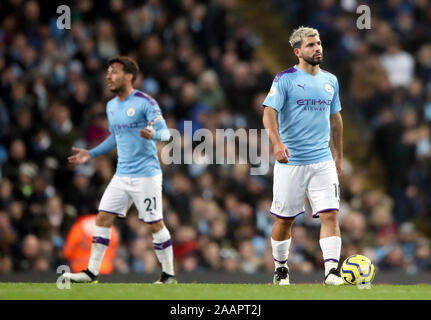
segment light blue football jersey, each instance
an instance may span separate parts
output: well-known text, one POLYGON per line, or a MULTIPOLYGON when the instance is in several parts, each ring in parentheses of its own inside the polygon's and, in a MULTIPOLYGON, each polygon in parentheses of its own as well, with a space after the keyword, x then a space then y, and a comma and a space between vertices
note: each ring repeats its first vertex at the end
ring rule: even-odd
POLYGON ((339 88, 336 76, 322 69, 314 76, 294 66, 277 74, 270 90, 262 105, 273 108, 278 111, 279 134, 282 141, 288 148, 290 152, 288 165, 301 165, 333 160, 329 145, 330 133, 330 115, 339 112, 341 108, 339 97, 339 88))
POLYGON ((118 160, 117 164, 116 175, 123 177, 149 177, 162 173, 157 153, 156 143, 157 139, 146 139, 140 136, 139 130, 146 128, 149 121, 157 120, 152 127, 158 130, 167 130, 166 124, 158 104, 151 96, 137 90, 134 90, 126 99, 120 102, 117 96, 109 101, 106 108, 111 136, 94 149, 90 150, 90 154, 94 157, 104 154, 117 147, 118 160))

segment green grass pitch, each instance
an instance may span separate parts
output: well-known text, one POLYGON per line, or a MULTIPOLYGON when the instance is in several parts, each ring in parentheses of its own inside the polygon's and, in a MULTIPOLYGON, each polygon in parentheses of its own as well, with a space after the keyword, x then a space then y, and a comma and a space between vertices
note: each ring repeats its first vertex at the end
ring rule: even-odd
POLYGON ((296 284, 288 286, 275 286, 268 284, 199 284, 195 283, 187 284, 156 285, 152 284, 112 283, 86 284, 71 284, 70 289, 58 289, 56 283, 0 283, 0 300, 100 300, 183 300, 431 300, 431 285, 372 285, 370 289, 360 289, 355 286, 327 287, 320 284, 296 284))

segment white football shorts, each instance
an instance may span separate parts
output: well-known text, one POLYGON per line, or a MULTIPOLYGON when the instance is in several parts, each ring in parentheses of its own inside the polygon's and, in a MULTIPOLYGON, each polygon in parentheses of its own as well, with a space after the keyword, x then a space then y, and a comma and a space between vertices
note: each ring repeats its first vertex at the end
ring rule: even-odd
POLYGON ((297 216, 305 212, 305 197, 307 197, 311 206, 313 218, 318 218, 320 213, 327 211, 339 209, 340 189, 334 160, 306 165, 290 165, 275 163, 274 167, 273 200, 270 213, 281 218, 289 218, 297 216))
POLYGON ((134 203, 138 211, 139 219, 147 223, 154 223, 163 219, 162 202, 162 174, 161 174, 150 177, 140 177, 136 178, 122 177, 114 175, 104 193, 100 202, 99 211, 102 211, 118 215, 120 217, 125 217, 132 203, 134 203))

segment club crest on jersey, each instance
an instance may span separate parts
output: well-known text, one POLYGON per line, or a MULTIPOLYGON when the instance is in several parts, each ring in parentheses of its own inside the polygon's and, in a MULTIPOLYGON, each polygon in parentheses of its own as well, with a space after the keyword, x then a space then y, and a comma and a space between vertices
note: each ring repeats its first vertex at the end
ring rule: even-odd
POLYGON ((275 210, 276 208, 277 212, 280 212, 282 210, 283 206, 282 202, 278 200, 276 200, 274 204, 275 206, 275 210))
POLYGON ((275 95, 277 90, 276 91, 276 87, 274 86, 272 86, 268 94, 269 97, 271 97, 275 95))
POLYGON ((327 83, 325 83, 325 90, 330 93, 332 93, 334 90, 331 84, 327 83))
POLYGON ((132 107, 130 107, 127 111, 127 115, 130 117, 134 116, 135 114, 135 109, 132 107))

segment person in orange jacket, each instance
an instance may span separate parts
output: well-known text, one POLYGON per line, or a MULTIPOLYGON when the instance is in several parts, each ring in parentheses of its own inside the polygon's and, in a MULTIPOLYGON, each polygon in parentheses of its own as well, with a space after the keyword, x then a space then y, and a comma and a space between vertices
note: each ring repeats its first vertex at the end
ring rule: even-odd
MULTIPOLYGON (((91 248, 95 226, 96 216, 95 214, 90 214, 78 218, 72 227, 67 236, 63 250, 66 258, 70 264, 72 272, 78 272, 86 268, 91 254, 91 248)), ((113 225, 110 244, 106 251, 101 264, 100 270, 100 274, 109 274, 113 272, 114 268, 114 261, 119 242, 119 233, 113 225)))

